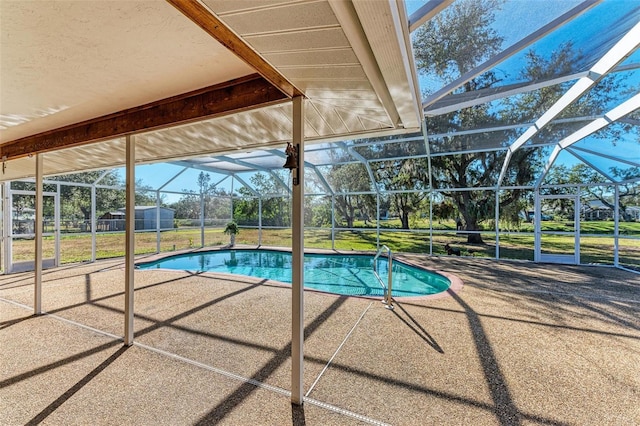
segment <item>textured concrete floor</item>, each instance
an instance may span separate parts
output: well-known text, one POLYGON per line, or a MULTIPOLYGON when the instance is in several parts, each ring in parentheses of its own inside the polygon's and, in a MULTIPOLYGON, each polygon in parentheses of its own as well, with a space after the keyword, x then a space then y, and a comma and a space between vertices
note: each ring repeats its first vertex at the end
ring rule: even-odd
POLYGON ((448 425, 640 425, 640 275, 607 267, 580 267, 456 258, 434 258, 406 255, 406 260, 458 275, 464 282, 463 290, 438 299, 398 301, 392 312, 377 301, 305 292, 305 404, 301 407, 290 405, 291 288, 255 278, 162 271, 135 271, 135 346, 123 347, 124 272, 121 259, 47 270, 43 279, 43 316, 32 316, 33 272, 0 276, 0 425, 44 424, 57 425, 175 425, 204 424, 263 425, 349 425, 353 424, 448 425))

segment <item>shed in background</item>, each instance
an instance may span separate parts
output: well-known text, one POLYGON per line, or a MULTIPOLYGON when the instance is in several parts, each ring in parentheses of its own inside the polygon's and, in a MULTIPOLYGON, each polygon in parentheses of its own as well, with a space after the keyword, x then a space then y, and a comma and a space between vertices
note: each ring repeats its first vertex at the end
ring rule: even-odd
MULTIPOLYGON (((135 230, 153 230, 157 229, 157 206, 135 206, 135 230)), ((159 207, 160 212, 160 229, 173 229, 174 225, 174 210, 169 208, 159 207)), ((125 213, 125 208, 121 208, 118 211, 125 213)))

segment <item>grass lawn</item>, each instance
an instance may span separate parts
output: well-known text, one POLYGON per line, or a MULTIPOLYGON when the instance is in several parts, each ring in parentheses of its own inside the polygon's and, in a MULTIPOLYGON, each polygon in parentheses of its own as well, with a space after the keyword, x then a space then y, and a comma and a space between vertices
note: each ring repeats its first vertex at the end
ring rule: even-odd
MULTIPOLYGON (((334 248, 331 242, 331 230, 317 229, 305 231, 305 247, 326 249, 375 251, 377 246, 376 229, 336 230, 334 248)), ((581 224, 582 233, 580 246, 581 262, 612 264, 614 240, 612 236, 614 222, 586 222, 581 224), (589 236, 589 234, 601 234, 606 236, 589 236)), ((482 233, 484 244, 466 244, 466 236, 456 232, 454 222, 442 224, 433 233, 433 254, 446 255, 444 245, 448 244, 461 250, 462 256, 496 257, 496 245, 495 232, 482 233)), ((425 229, 401 230, 387 225, 380 233, 380 244, 386 245, 394 252, 417 253, 430 253, 429 231, 425 229)), ((518 233, 500 233, 499 257, 505 259, 534 260, 534 240, 532 224, 524 224, 518 233)), ((236 239, 236 244, 287 247, 291 247, 291 229, 263 229, 260 237, 258 229, 242 228, 236 239)), ((90 234, 63 234, 60 241, 61 263, 71 263, 91 260, 92 242, 90 234)), ((202 234, 200 228, 180 228, 160 233, 160 251, 164 252, 201 247, 202 234)), ((620 223, 621 237, 619 241, 619 263, 633 267, 640 267, 640 240, 623 237, 629 235, 640 236, 640 223, 620 223)), ((124 257, 125 237, 123 233, 98 233, 96 239, 96 258, 124 257)), ((574 248, 573 237, 561 235, 544 235, 543 248, 548 253, 572 253, 574 248)), ((156 232, 142 232, 135 235, 136 254, 155 253, 157 249, 156 232)), ((30 260, 34 259, 35 245, 33 240, 15 240, 13 247, 13 261, 30 260)), ((229 244, 229 236, 222 233, 222 228, 207 228, 204 232, 204 247, 223 246, 229 244)), ((573 228, 571 223, 543 222, 543 230, 566 231, 573 228)), ((51 258, 54 252, 54 242, 52 237, 46 237, 43 246, 44 258, 51 258)))

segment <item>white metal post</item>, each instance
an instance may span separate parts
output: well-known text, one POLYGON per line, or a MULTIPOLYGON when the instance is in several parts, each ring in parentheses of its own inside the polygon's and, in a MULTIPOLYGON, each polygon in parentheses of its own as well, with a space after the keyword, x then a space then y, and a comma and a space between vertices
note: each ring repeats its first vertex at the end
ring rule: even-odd
POLYGON ((233 201, 234 187, 235 177, 232 177, 231 182, 231 189, 230 194, 231 192, 230 199, 230 221, 233 221, 234 219, 234 210, 233 201))
POLYGON ((614 208, 614 266, 619 268, 619 213, 620 215, 619 206, 619 186, 617 183, 614 187, 614 203, 615 201, 614 208))
POLYGON ((258 222, 258 246, 262 246, 262 199, 261 195, 258 199, 259 204, 258 205, 258 215, 259 213, 258 222))
POLYGON ((161 226, 160 201, 160 191, 156 189, 156 253, 160 253, 161 247, 161 226))
POLYGON ((10 182, 6 181, 3 185, 4 190, 3 193, 4 201, 3 199, 4 208, 3 212, 4 216, 3 222, 4 232, 4 263, 5 273, 12 273, 12 254, 13 226, 12 219, 13 201, 11 191, 10 182))
POLYGON ((126 210, 125 243, 125 316, 124 345, 129 346, 133 345, 134 333, 134 267, 135 245, 135 137, 127 134, 126 139, 126 210))
POLYGON ((434 197, 432 177, 432 170, 431 159, 430 146, 428 134, 427 122, 427 118, 423 117, 421 124, 423 138, 425 146, 425 151, 427 154, 427 167, 429 187, 429 255, 433 255, 433 211, 434 197))
POLYGON ((496 231, 495 240, 496 243, 495 248, 495 258, 499 260, 499 252, 500 248, 499 243, 500 238, 499 237, 500 230, 499 223, 499 190, 500 189, 496 188, 495 195, 495 214, 494 218, 495 222, 495 233, 496 231))
POLYGON ((34 302, 34 314, 39 316, 42 312, 42 284, 43 236, 43 159, 42 154, 36 154, 36 180, 35 211, 36 215, 35 220, 35 275, 34 302))
POLYGON ((434 195, 433 188, 430 187, 429 192, 430 190, 429 203, 429 255, 433 255, 433 213, 434 195))
POLYGON ((380 245, 380 194, 376 192, 376 249, 379 249, 380 245))
POLYGON ((6 273, 6 264, 3 257, 6 245, 7 226, 7 222, 5 220, 6 215, 5 213, 7 209, 6 206, 5 195, 6 197, 6 185, 0 184, 0 214, 3 216, 0 216, 0 269, 2 269, 2 265, 4 265, 4 273, 6 273))
POLYGON ((205 211, 204 194, 201 190, 200 197, 200 234, 201 240, 200 247, 204 247, 205 245, 205 211))
POLYGON ((60 220, 61 210, 60 200, 61 198, 60 189, 60 185, 58 182, 56 190, 56 194, 54 198, 54 240, 55 244, 54 259, 54 266, 56 267, 60 266, 61 260, 61 245, 60 241, 61 235, 61 224, 60 220))
POLYGON ((331 202, 332 206, 331 211, 331 236, 332 250, 335 250, 335 195, 332 195, 331 202))
POLYGON ((94 182, 91 186, 91 240, 92 248, 91 261, 94 262, 96 261, 97 241, 97 212, 96 203, 97 199, 96 194, 96 187, 94 182))
POLYGON ((539 189, 537 187, 534 192, 534 262, 540 262, 541 256, 541 229, 540 222, 541 214, 540 212, 541 206, 539 189))
POLYGON ((579 185, 575 198, 574 213, 574 239, 575 251, 574 264, 580 264, 580 234, 581 230, 580 223, 580 215, 581 205, 580 198, 581 189, 579 185))
POLYGON ((387 285, 386 302, 387 308, 392 309, 393 309, 392 288, 392 274, 393 260, 392 255, 390 249, 388 252, 388 278, 387 285))
POLYGON ((303 98, 299 96, 293 98, 293 131, 292 144, 297 148, 298 162, 298 170, 293 169, 291 173, 298 173, 298 182, 293 185, 292 218, 292 355, 291 402, 300 406, 303 402, 303 380, 304 364, 303 360, 304 326, 304 271, 303 267, 304 263, 304 124, 303 98))

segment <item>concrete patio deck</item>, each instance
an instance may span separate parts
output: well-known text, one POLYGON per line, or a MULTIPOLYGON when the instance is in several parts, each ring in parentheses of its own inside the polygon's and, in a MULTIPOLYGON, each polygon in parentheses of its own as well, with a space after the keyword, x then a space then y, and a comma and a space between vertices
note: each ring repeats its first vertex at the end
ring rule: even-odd
POLYGON ((226 275, 144 270, 135 272, 135 345, 123 347, 124 272, 121 259, 69 266, 45 271, 43 279, 43 316, 32 316, 33 272, 0 276, 0 424, 97 425, 186 425, 197 424, 264 425, 350 425, 354 424, 443 425, 640 425, 640 275, 608 267, 553 265, 458 258, 405 255, 412 262, 458 275, 464 282, 463 290, 438 299, 397 301, 395 311, 386 310, 381 302, 305 291, 305 405, 290 405, 291 289, 260 279, 226 275))

